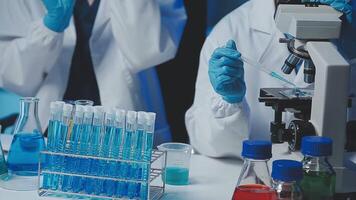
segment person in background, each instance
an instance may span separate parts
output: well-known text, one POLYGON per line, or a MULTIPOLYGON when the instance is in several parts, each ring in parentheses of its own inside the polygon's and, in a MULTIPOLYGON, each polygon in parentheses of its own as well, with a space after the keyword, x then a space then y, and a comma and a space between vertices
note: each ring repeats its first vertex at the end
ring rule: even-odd
POLYGON ((42 125, 47 127, 49 114, 49 105, 51 101, 86 99, 93 100, 96 105, 100 104, 111 107, 115 106, 130 110, 144 110, 158 112, 158 129, 156 133, 157 139, 161 141, 170 140, 170 131, 164 113, 163 105, 149 104, 146 100, 161 102, 160 90, 155 72, 147 69, 171 59, 175 56, 187 18, 182 0, 126 0, 121 1, 111 0, 45 0, 41 1, 15 0, 0 0, 0 87, 23 96, 35 96, 40 98, 39 114, 42 125), (138 75, 141 71, 143 77, 150 81, 143 84, 138 75), (142 91, 140 85, 150 84, 142 91), (154 105, 157 107, 147 107, 147 105, 154 105))
MULTIPOLYGON (((213 157, 241 157, 242 141, 248 138, 253 139, 270 139, 269 123, 274 119, 274 113, 272 109, 258 102, 260 88, 283 87, 282 83, 266 74, 256 70, 241 60, 241 55, 272 69, 279 72, 289 53, 286 44, 279 43, 279 38, 285 38, 284 34, 277 29, 274 19, 274 14, 276 10, 276 2, 272 0, 250 0, 223 18, 214 28, 207 38, 201 51, 199 68, 195 91, 195 98, 193 104, 186 113, 185 120, 191 144, 199 153, 213 157)), ((347 25, 351 20, 352 9, 346 0, 320 0, 321 3, 326 4, 344 13, 349 22, 343 22, 347 25)), ((299 70, 285 77, 290 81, 301 87, 306 87, 303 78, 303 65, 299 70)), ((288 121, 292 116, 285 113, 284 120, 288 121)), ((356 77, 351 85, 354 92, 356 85, 356 77)), ((350 43, 355 44, 355 33, 350 43)), ((355 114, 355 105, 353 110, 355 114)))

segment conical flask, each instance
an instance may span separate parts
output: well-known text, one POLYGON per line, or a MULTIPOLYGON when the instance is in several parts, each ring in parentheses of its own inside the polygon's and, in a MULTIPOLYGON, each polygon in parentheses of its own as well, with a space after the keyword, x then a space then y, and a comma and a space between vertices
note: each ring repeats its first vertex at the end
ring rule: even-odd
POLYGON ((39 152, 45 149, 45 144, 38 115, 38 108, 39 98, 31 97, 20 98, 20 113, 14 129, 14 134, 7 161, 8 173, 6 177, 2 176, 0 186, 8 189, 17 190, 33 190, 37 189, 37 181, 39 157, 40 156, 39 152))

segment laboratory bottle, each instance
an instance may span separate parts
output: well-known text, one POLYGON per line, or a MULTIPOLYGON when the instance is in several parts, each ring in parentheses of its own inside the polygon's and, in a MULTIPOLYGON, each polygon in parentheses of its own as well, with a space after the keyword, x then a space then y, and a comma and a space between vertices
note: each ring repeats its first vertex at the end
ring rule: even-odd
POLYGON ((302 152, 304 156, 302 161, 303 165, 303 169, 304 175, 301 183, 304 196, 304 200, 332 200, 335 193, 335 181, 336 177, 335 172, 332 167, 328 160, 328 156, 331 156, 332 152, 332 139, 325 137, 313 136, 309 136, 302 139, 302 152))
POLYGON ((39 98, 31 97, 25 97, 20 99, 20 113, 15 125, 14 134, 8 157, 7 163, 9 175, 12 176, 11 180, 19 180, 17 185, 17 183, 12 184, 11 189, 18 190, 29 190, 36 189, 37 185, 37 182, 27 181, 21 181, 21 179, 25 179, 30 176, 37 176, 38 172, 38 165, 40 156, 39 152, 45 149, 45 144, 38 115, 38 108, 39 98))
POLYGON ((301 187, 300 182, 303 176, 302 163, 297 161, 291 160, 275 160, 272 165, 272 184, 277 196, 276 199, 279 200, 303 200, 303 196, 301 187))
POLYGON ((267 163, 272 156, 271 152, 272 146, 271 142, 267 141, 257 140, 244 140, 243 143, 242 157, 244 158, 244 162, 242 168, 232 199, 235 200, 274 200, 276 196, 274 191, 271 187, 272 183, 267 163))

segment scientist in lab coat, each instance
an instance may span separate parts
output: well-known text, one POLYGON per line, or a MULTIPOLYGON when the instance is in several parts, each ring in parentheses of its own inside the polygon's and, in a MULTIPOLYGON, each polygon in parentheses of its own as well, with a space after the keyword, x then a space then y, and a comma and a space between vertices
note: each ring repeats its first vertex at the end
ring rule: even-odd
POLYGON ((22 96, 36 96, 40 98, 39 116, 43 127, 47 127, 49 112, 49 105, 51 101, 60 100, 91 99, 97 104, 101 104, 105 106, 116 106, 130 110, 145 110, 158 112, 158 125, 160 129, 156 131, 157 139, 164 141, 170 139, 168 124, 159 124, 166 123, 162 101, 155 71, 148 71, 147 69, 171 59, 175 56, 185 24, 186 16, 183 0, 54 0, 0 0, 0 86, 22 96), (144 92, 140 87, 145 86, 144 92))
MULTIPOLYGON (((242 141, 248 138, 257 139, 270 139, 270 123, 274 118, 274 111, 258 101, 260 87, 283 87, 282 83, 252 68, 249 63, 243 63, 240 59, 241 54, 252 60, 260 62, 264 66, 281 73, 281 68, 289 53, 286 44, 279 43, 279 38, 286 37, 275 26, 274 15, 276 8, 274 0, 250 0, 230 13, 219 22, 207 38, 201 52, 194 102, 190 109, 186 112, 185 121, 191 144, 199 153, 214 157, 222 157, 226 156, 239 157, 242 149, 242 141)), ((350 6, 342 1, 322 0, 338 10, 344 11, 350 21, 350 6)), ((285 77, 300 86, 305 86, 303 79, 303 65, 298 72, 285 77)), ((356 85, 354 78, 352 85, 354 94, 356 85)), ((288 121, 289 116, 284 116, 284 120, 288 121)), ((353 68, 353 77, 356 77, 355 70, 353 68)))

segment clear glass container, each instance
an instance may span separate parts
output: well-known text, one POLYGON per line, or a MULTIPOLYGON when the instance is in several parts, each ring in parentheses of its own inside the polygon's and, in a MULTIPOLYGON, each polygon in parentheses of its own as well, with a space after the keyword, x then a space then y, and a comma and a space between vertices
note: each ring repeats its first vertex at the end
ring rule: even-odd
POLYGON ((303 200, 303 195, 301 187, 300 182, 303 176, 302 167, 302 163, 297 161, 291 160, 277 160, 273 162, 272 176, 273 188, 276 193, 276 200, 303 200))
POLYGON ((304 200, 332 200, 334 196, 335 192, 335 187, 336 175, 331 164, 329 163, 328 158, 332 153, 332 139, 325 137, 312 136, 308 137, 304 137, 302 141, 302 153, 305 155, 302 161, 304 174, 303 179, 301 183, 304 194, 304 200))
POLYGON ((0 179, 0 186, 7 189, 14 190, 36 190, 37 186, 38 165, 39 159, 39 152, 45 149, 45 144, 38 115, 38 107, 39 99, 34 97, 25 97, 20 99, 20 113, 15 126, 14 135, 7 159, 8 173, 1 176, 0 179))
POLYGON ((232 199, 235 200, 258 199, 259 200, 275 200, 275 193, 271 186, 272 186, 272 182, 267 163, 272 156, 271 152, 272 144, 268 141, 247 140, 243 142, 243 148, 242 155, 244 158, 244 163, 239 177, 237 183, 232 199))

